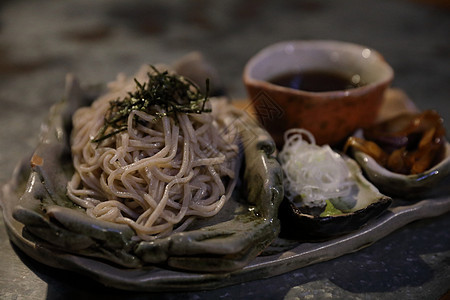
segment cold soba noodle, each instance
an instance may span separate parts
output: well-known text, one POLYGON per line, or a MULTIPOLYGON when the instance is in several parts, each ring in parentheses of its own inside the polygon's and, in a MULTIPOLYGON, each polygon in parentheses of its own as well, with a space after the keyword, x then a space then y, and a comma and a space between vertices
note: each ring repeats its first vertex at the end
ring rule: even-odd
POLYGON ((96 100, 90 107, 81 108, 74 114, 71 147, 75 172, 68 186, 68 195, 73 202, 85 208, 88 216, 117 223, 127 224, 135 230, 139 238, 145 240, 167 235, 173 231, 182 231, 197 217, 209 217, 217 214, 231 195, 236 181, 237 157, 238 149, 236 132, 220 118, 209 111, 204 97, 194 98, 200 95, 193 85, 180 76, 163 73, 153 69, 148 75, 138 74, 136 82, 122 78, 111 84, 109 93, 96 100), (147 99, 152 97, 157 100, 149 105, 147 99), (148 82, 143 85, 138 82, 143 79, 148 82), (120 116, 123 120, 118 122, 120 116))

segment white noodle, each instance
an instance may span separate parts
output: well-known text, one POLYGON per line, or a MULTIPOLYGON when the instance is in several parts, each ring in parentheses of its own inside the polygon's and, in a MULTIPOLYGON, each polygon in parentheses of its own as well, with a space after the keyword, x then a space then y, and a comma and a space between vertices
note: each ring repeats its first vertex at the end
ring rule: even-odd
POLYGON ((127 224, 135 230, 139 239, 146 240, 183 230, 197 217, 209 217, 215 215, 230 197, 237 180, 236 172, 238 159, 237 130, 224 134, 221 126, 225 126, 225 122, 212 113, 192 114, 177 114, 176 119, 166 116, 155 118, 156 113, 162 110, 156 107, 154 113, 150 114, 140 111, 132 111, 128 118, 128 129, 97 144, 92 142, 103 125, 104 117, 109 107, 110 100, 125 96, 134 86, 134 82, 120 77, 110 87, 110 92, 98 99, 89 107, 81 108, 74 114, 71 147, 75 172, 67 187, 69 198, 75 203, 85 208, 89 216, 111 222, 127 224), (140 122, 134 122, 134 118, 139 118, 140 122))

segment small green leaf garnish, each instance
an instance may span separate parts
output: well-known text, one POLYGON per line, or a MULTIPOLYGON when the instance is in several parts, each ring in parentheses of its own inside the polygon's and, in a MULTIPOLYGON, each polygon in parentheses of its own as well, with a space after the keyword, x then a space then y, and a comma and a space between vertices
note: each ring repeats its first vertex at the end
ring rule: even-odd
MULTIPOLYGON (((162 109, 163 113, 152 111, 157 117, 170 116, 174 117, 178 113, 194 113, 198 114, 212 111, 204 107, 208 101, 209 85, 209 80, 206 78, 206 92, 204 96, 195 84, 186 78, 179 75, 170 75, 167 71, 161 72, 153 66, 151 66, 155 74, 148 73, 148 81, 142 84, 138 80, 134 79, 137 89, 133 92, 129 92, 125 98, 110 101, 110 106, 105 115, 104 124, 97 135, 91 142, 98 143, 120 132, 127 130, 127 120, 130 113, 134 110, 144 111, 149 113, 157 106, 162 109)), ((135 122, 139 122, 136 118, 135 122)))

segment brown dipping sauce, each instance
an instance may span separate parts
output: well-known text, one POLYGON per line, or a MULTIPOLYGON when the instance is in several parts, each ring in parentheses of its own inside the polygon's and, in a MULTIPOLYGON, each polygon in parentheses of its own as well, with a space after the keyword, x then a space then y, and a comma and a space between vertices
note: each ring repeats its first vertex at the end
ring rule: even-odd
POLYGON ((352 81, 352 78, 349 78, 341 74, 327 71, 304 71, 300 72, 294 72, 278 75, 269 80, 270 83, 299 90, 315 92, 321 92, 341 90, 356 88, 365 85, 365 83, 359 80, 352 81))

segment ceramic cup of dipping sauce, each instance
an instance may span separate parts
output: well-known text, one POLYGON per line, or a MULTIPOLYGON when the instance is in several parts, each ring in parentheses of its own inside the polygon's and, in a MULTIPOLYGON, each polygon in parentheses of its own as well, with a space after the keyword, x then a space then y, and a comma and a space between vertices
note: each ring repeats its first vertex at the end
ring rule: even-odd
POLYGON ((304 128, 313 133, 318 144, 336 145, 342 142, 358 128, 364 128, 373 124, 383 100, 383 96, 393 79, 393 70, 378 52, 367 47, 346 42, 323 40, 299 41, 281 42, 264 48, 250 59, 246 65, 243 74, 243 80, 254 109, 259 120, 272 136, 279 147, 283 144, 283 135, 286 130, 292 128, 304 128))

